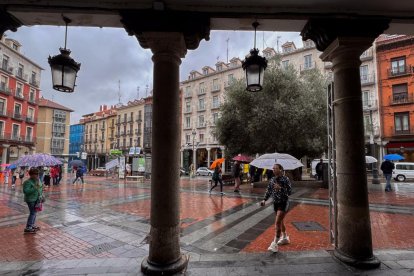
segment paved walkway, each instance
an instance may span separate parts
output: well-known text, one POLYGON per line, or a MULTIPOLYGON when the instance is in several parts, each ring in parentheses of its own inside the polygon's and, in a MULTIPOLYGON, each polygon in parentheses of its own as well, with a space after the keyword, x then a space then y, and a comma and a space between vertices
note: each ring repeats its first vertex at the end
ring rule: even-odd
MULTIPOLYGON (((274 235, 274 215, 271 206, 261 207, 257 204, 263 195, 265 189, 253 188, 247 184, 242 185, 241 194, 233 193, 232 187, 225 186, 225 197, 219 196, 218 191, 208 195, 208 178, 190 179, 186 177, 181 179, 181 249, 190 259, 186 275, 273 275, 277 274, 368 275, 372 274, 395 275, 412 275, 414 271, 414 184, 397 183, 393 193, 384 193, 384 185, 369 185, 369 198, 371 205, 371 221, 375 254, 382 262, 381 268, 373 271, 359 271, 339 263, 331 256, 332 248, 328 235, 329 224, 328 220, 327 189, 305 187, 295 187, 292 197, 293 207, 286 218, 287 230, 292 242, 288 245, 279 247, 280 252, 275 254, 268 253, 267 248, 274 235)), ((80 275, 125 274, 140 275, 140 264, 143 258, 148 255, 147 235, 149 231, 150 201, 150 183, 123 182, 97 177, 86 177, 86 184, 71 184, 66 180, 61 186, 46 188, 47 201, 43 212, 39 213, 37 221, 42 230, 34 235, 23 234, 28 211, 23 201, 20 184, 13 190, 8 186, 2 185, 0 189, 0 275, 80 275)))

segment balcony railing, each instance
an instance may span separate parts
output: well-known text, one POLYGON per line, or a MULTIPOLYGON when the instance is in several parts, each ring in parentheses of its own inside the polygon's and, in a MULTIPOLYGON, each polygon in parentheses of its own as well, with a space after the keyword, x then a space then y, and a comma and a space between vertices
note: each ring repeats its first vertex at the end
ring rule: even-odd
POLYGON ((130 115, 127 119, 128 124, 129 123, 132 123, 133 121, 133 117, 131 116, 130 115))
POLYGON ((406 76, 412 74, 412 67, 409 65, 405 65, 405 66, 393 68, 389 68, 387 71, 388 73, 388 77, 393 78, 391 77, 395 77, 406 76))
POLYGON ((200 95, 202 95, 206 94, 206 90, 208 89, 205 88, 201 88, 199 89, 197 94, 200 95))
POLYGON ((192 108, 185 108, 184 113, 186 114, 187 113, 191 113, 192 112, 192 108))
POLYGON ((21 72, 22 71, 17 70, 16 73, 16 77, 24 81, 27 81, 28 79, 28 75, 21 72))
POLYGON ((19 93, 17 90, 14 96, 16 98, 23 100, 24 98, 24 96, 22 92, 19 93))
POLYGON ((191 98, 192 96, 192 95, 191 91, 186 91, 184 94, 184 98, 191 98))
POLYGON ((300 65, 300 72, 301 72, 312 69, 316 68, 316 62, 311 62, 307 63, 300 65))
POLYGON ((9 95, 11 94, 11 90, 5 83, 1 83, 0 86, 0 93, 7 94, 5 95, 9 95))
POLYGON ((389 97, 390 99, 390 103, 391 105, 406 104, 410 104, 414 103, 414 99, 413 94, 407 94, 409 93, 404 94, 405 93, 401 94, 397 94, 389 97))
POLYGON ((395 136, 403 136, 414 135, 414 130, 408 129, 403 130, 399 129, 395 129, 395 127, 391 127, 391 133, 395 136))
POLYGON ((32 144, 36 142, 36 138, 35 138, 32 136, 17 135, 16 133, 0 133, 0 140, 5 141, 12 141, 15 143, 28 143, 32 144))
POLYGON ((368 101, 363 101, 363 109, 364 111, 369 110, 373 110, 377 108, 378 107, 377 105, 377 101, 375 100, 366 100, 368 101))
POLYGON ((5 72, 8 72, 6 73, 12 74, 13 72, 13 67, 9 66, 8 65, 3 63, 1 67, 0 68, 2 70, 5 72))
POLYGON ((137 116, 136 118, 136 122, 140 123, 141 121, 142 123, 142 117, 141 116, 137 116))
POLYGON ((211 92, 219 92, 220 90, 220 85, 213 85, 211 89, 211 92))
POLYGON ((219 103, 214 103, 214 101, 211 107, 211 109, 216 109, 220 108, 220 103, 218 102, 219 103))
POLYGON ((361 75, 360 78, 362 87, 363 86, 367 85, 371 85, 375 84, 375 75, 373 74, 367 74, 365 75, 361 75))
POLYGON ((29 97, 28 102, 35 105, 37 104, 37 102, 35 98, 29 97))
POLYGON ((31 78, 29 82, 30 84, 36 87, 39 87, 39 81, 38 81, 35 79, 31 78))
POLYGON ((13 119, 19 120, 23 120, 23 117, 21 113, 13 112, 12 115, 13 119))
POLYGON ((200 111, 205 111, 206 109, 206 107, 204 106, 198 106, 198 107, 197 111, 202 112, 200 111))
POLYGON ((28 123, 32 123, 32 124, 36 123, 36 121, 34 117, 32 116, 26 116, 25 121, 28 123))

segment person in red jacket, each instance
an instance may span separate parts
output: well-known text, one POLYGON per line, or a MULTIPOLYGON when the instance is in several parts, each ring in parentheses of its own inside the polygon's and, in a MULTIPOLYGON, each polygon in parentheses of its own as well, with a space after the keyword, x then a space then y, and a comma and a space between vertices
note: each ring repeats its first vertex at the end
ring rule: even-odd
POLYGON ((57 181, 58 173, 56 166, 52 167, 51 166, 50 173, 50 177, 51 175, 53 185, 57 185, 57 181))

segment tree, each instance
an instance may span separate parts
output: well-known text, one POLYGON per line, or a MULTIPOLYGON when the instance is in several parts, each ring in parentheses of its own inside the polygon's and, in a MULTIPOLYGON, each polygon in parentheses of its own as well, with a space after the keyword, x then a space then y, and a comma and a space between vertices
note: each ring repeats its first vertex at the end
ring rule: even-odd
POLYGON ((280 57, 269 60, 269 66, 265 72, 264 87, 262 91, 254 93, 246 91, 244 80, 237 81, 228 88, 224 103, 221 108, 221 115, 216 124, 216 134, 220 143, 226 146, 227 155, 233 156, 239 153, 251 154, 270 152, 279 152, 288 153, 298 158, 304 156, 317 157, 326 149, 326 78, 318 71, 314 69, 298 74, 292 66, 285 69, 280 68, 280 57))

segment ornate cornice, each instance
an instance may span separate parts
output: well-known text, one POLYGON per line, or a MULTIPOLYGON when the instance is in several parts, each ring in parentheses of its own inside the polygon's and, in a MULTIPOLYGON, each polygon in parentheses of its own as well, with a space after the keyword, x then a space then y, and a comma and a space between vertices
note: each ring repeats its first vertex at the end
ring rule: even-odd
POLYGON ((5 32, 9 30, 15 32, 16 32, 18 27, 22 26, 22 23, 12 15, 5 11, 4 9, 0 8, 0 40, 5 32))
POLYGON ((365 19, 331 18, 333 19, 325 18, 313 18, 308 21, 301 33, 303 40, 311 39, 315 43, 316 47, 319 51, 324 51, 337 37, 353 37, 376 38, 385 30, 389 27, 390 19, 365 19))
POLYGON ((167 33, 171 32, 183 34, 187 49, 196 49, 202 39, 209 40, 210 30, 210 18, 206 15, 202 13, 165 11, 158 11, 150 10, 146 11, 123 11, 120 13, 121 17, 121 22, 129 35, 135 35, 143 48, 149 48, 149 45, 142 34, 146 32, 154 32, 167 33))

